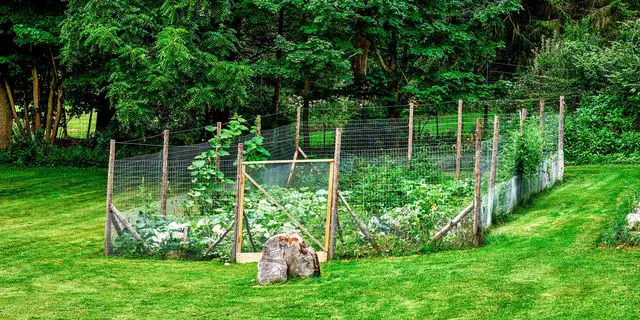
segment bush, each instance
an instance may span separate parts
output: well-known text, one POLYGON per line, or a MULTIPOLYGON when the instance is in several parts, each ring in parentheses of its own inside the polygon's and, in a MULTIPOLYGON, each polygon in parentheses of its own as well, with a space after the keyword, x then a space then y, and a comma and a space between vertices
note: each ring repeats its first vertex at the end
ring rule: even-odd
POLYGON ((600 236, 598 244, 605 246, 627 245, 640 246, 640 235, 634 234, 626 228, 626 216, 636 208, 640 199, 640 189, 630 189, 630 190, 618 206, 618 210, 619 214, 611 224, 607 226, 600 236))
POLYGON ((37 166, 44 167, 106 167, 108 163, 108 145, 100 140, 93 141, 93 145, 86 143, 76 143, 66 146, 61 146, 37 141, 20 139, 12 141, 8 149, 4 150, 0 150, 0 164, 12 166, 27 167, 37 166))
POLYGON ((574 114, 567 118, 565 134, 565 149, 567 162, 571 164, 600 163, 640 163, 640 132, 636 130, 635 125, 636 117, 628 112, 624 106, 625 102, 613 97, 599 96, 585 102, 574 114))

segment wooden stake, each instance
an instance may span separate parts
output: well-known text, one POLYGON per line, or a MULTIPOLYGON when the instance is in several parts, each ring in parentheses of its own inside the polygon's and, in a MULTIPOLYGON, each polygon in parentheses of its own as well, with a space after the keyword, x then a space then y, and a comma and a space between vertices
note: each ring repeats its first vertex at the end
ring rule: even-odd
MULTIPOLYGON (((299 143, 300 141, 300 135, 301 113, 301 108, 297 106, 296 121, 295 133, 294 142, 294 150, 293 161, 297 160, 300 147, 299 143)), ((293 162, 290 169, 289 175, 287 179, 287 184, 288 186, 291 182, 295 169, 296 164, 297 163, 293 162)))
POLYGON ((333 206, 333 184, 334 164, 333 161, 329 163, 329 178, 327 192, 328 190, 327 198, 327 202, 325 226, 325 234, 324 251, 328 253, 329 252, 331 228, 331 214, 333 206))
POLYGON ((527 113, 527 109, 523 108, 520 113, 520 131, 521 135, 523 135, 525 130, 526 119, 527 113))
POLYGON ((233 229, 235 225, 236 224, 232 222, 231 226, 229 226, 216 242, 211 245, 206 249, 204 254, 206 255, 208 254, 221 243, 231 230, 232 229, 233 229))
POLYGON ((414 104, 413 102, 409 102, 409 125, 407 154, 407 168, 410 169, 411 167, 412 154, 413 138, 413 127, 414 123, 413 119, 414 115, 414 104))
POLYGON ((296 112, 296 122, 294 142, 294 150, 298 150, 300 146, 300 137, 301 117, 301 107, 297 107, 296 112))
MULTIPOLYGON (((217 171, 220 171, 221 163, 220 157, 218 156, 216 156, 214 160, 217 171)), ((216 135, 220 135, 222 131, 222 124, 221 122, 217 122, 216 127, 216 135)), ((216 154, 219 149, 219 147, 216 147, 216 154)))
POLYGON ((257 131, 256 133, 259 137, 261 134, 261 116, 259 115, 257 116, 256 117, 256 125, 257 131))
POLYGON ((357 217, 341 192, 337 192, 340 198, 342 203, 345 207, 350 215, 355 224, 372 246, 372 247, 376 252, 381 253, 381 251, 371 235, 369 233, 364 225, 357 217))
POLYGON ((258 190, 262 192, 269 201, 274 205, 280 209, 299 229, 315 243, 321 248, 323 247, 323 244, 319 241, 299 222, 279 203, 259 184, 249 175, 245 171, 244 175, 258 190))
POLYGON ((247 213, 243 211, 243 212, 245 227, 247 231, 248 238, 253 250, 253 252, 255 252, 257 251, 251 232, 250 227, 250 223, 248 218, 246 214, 247 213))
POLYGON ((127 220, 125 216, 118 211, 115 207, 115 206, 111 205, 111 211, 114 216, 118 219, 129 232, 132 236, 135 239, 142 242, 143 246, 144 246, 148 245, 146 243, 140 236, 127 220))
POLYGON ((544 100, 541 99, 539 102, 539 108, 540 126, 542 128, 544 128, 545 116, 545 112, 544 107, 545 109, 545 104, 544 100))
POLYGON ((243 144, 239 143, 237 146, 237 169, 235 189, 235 193, 236 197, 235 201, 234 222, 234 240, 232 248, 232 254, 231 258, 232 262, 236 262, 237 255, 239 252, 238 244, 238 240, 240 236, 241 227, 240 218, 242 215, 242 196, 241 192, 243 176, 242 167, 242 160, 243 144))
POLYGON ((239 231, 237 237, 237 250, 236 254, 238 255, 242 252, 243 236, 243 231, 242 233, 244 222, 244 218, 246 215, 244 209, 245 181, 246 183, 246 165, 242 164, 241 172, 242 172, 240 183, 240 187, 239 192, 240 192, 239 199, 240 197, 239 220, 239 231))
POLYGON ((473 231, 473 243, 475 246, 479 246, 481 242, 480 222, 481 208, 481 163, 482 157, 482 119, 478 118, 476 121, 476 132, 475 155, 475 163, 474 174, 475 178, 474 199, 473 231))
POLYGON ((115 161, 115 140, 111 139, 110 142, 109 161, 108 165, 107 188, 106 210, 105 221, 105 235, 104 252, 105 256, 109 256, 111 253, 111 212, 113 192, 113 184, 115 161))
POLYGON ((454 227, 470 212, 474 209, 474 205, 473 203, 464 209, 455 217, 441 230, 430 239, 431 241, 435 241, 440 239, 445 235, 454 227))
POLYGON ((334 155, 334 160, 332 191, 332 208, 331 215, 332 217, 331 222, 330 241, 330 245, 328 255, 328 259, 333 259, 335 254, 336 240, 336 234, 338 219, 338 207, 337 209, 338 202, 334 200, 336 200, 338 196, 339 184, 340 159, 341 145, 341 136, 342 132, 341 128, 336 128, 335 138, 334 155))
POLYGON ((565 105, 564 96, 560 96, 559 116, 558 139, 558 180, 563 182, 564 172, 564 121, 565 105))
POLYGON ((115 216, 115 215, 112 214, 111 217, 111 221, 115 230, 119 237, 120 236, 122 235, 122 230, 119 225, 118 222, 118 221, 115 216))
POLYGON ((162 174, 161 197, 161 204, 160 208, 162 216, 166 216, 167 210, 167 198, 168 170, 169 136, 169 131, 164 129, 163 136, 163 142, 162 165, 162 174))
POLYGON ((495 187, 497 160, 498 153, 499 133, 499 126, 500 118, 497 114, 494 118, 493 143, 492 148, 492 152, 490 172, 490 178, 488 190, 487 216, 487 220, 484 227, 490 226, 492 222, 492 217, 494 205, 495 193, 495 187))
POLYGON ((462 137, 462 109, 463 103, 462 99, 459 99, 458 104, 458 121, 457 132, 456 155, 456 179, 460 178, 461 165, 462 149, 461 151, 462 137))

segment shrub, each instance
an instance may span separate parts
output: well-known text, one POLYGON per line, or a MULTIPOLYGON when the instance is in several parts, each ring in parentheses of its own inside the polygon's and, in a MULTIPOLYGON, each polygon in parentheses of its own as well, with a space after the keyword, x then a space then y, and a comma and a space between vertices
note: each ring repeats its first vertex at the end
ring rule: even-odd
POLYGON ((640 189, 631 189, 627 192, 618 206, 618 216, 607 226, 599 237, 598 244, 606 246, 627 245, 640 246, 640 235, 633 233, 626 228, 627 221, 626 220, 626 216, 636 208, 640 199, 640 189))
POLYGON ((108 163, 108 152, 107 144, 100 140, 95 140, 90 143, 73 143, 67 146, 51 144, 32 140, 14 139, 7 150, 0 150, 0 164, 23 167, 33 166, 50 167, 106 167, 108 163))
POLYGON ((635 125, 636 117, 628 112, 624 102, 615 97, 599 96, 584 101, 584 105, 579 108, 576 112, 567 119, 565 134, 566 157, 568 163, 574 164, 595 163, 640 163, 640 132, 636 130, 635 125))

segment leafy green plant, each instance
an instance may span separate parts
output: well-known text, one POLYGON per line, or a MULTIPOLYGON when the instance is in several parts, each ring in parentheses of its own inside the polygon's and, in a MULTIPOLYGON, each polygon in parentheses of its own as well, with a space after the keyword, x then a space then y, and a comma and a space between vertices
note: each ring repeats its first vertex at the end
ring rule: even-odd
MULTIPOLYGON (((189 195, 191 199, 184 204, 188 208, 192 208, 196 205, 201 214, 209 214, 208 209, 216 202, 228 203, 233 198, 231 194, 234 190, 230 187, 234 182, 225 178, 224 173, 219 166, 220 161, 225 157, 230 155, 229 150, 233 142, 238 141, 241 136, 249 131, 252 135, 244 143, 243 158, 250 161, 267 159, 270 154, 263 146, 264 138, 257 134, 257 128, 254 124, 250 130, 247 126, 247 121, 239 115, 234 115, 226 127, 222 129, 220 134, 216 134, 209 142, 211 149, 206 151, 195 157, 196 159, 188 168, 191 172, 192 178, 192 186, 189 195)), ((216 128, 212 126, 208 126, 204 129, 211 132, 215 132, 216 128)))

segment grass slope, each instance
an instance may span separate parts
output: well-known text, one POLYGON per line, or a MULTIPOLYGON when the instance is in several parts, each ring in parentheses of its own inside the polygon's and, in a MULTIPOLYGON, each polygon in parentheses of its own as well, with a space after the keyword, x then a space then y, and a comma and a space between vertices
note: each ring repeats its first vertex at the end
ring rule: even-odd
POLYGON ((102 257, 105 172, 100 170, 42 169, 15 170, 0 167, 0 318, 103 318, 124 319, 144 318, 167 319, 200 318, 296 318, 300 317, 371 318, 628 318, 640 318, 640 251, 636 249, 597 249, 594 243, 602 229, 617 213, 615 208, 625 187, 640 183, 640 168, 631 166, 567 168, 566 183, 537 198, 531 206, 518 212, 511 221, 492 230, 485 248, 445 252, 421 256, 332 262, 322 265, 322 278, 292 281, 286 284, 263 287, 255 286, 256 264, 225 266, 217 262, 197 262, 123 259, 102 257))

